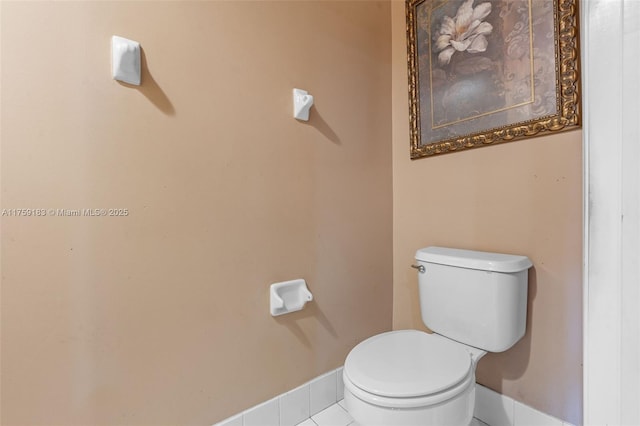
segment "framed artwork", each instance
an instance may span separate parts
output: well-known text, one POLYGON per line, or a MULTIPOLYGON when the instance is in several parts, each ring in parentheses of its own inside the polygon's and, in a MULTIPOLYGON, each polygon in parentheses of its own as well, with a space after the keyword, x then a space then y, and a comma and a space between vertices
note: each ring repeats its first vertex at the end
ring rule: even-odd
POLYGON ((410 153, 412 159, 454 152, 580 127, 579 47, 577 0, 406 0, 410 122, 410 153))

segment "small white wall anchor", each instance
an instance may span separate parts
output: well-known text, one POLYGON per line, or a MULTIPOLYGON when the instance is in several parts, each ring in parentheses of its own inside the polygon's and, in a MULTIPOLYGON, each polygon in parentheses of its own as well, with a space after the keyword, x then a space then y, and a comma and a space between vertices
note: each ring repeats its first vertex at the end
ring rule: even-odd
POLYGON ((140 85, 141 81, 141 72, 140 45, 138 42, 114 35, 112 38, 112 77, 117 80, 134 85, 140 85))
POLYGON ((309 111, 314 102, 314 97, 304 90, 294 88, 293 91, 294 118, 304 121, 309 121, 309 111))
POLYGON ((298 279, 294 280, 276 283, 270 285, 270 311, 272 316, 277 316, 288 313, 297 311, 303 309, 307 302, 311 301, 313 297, 307 287, 304 279, 298 279))

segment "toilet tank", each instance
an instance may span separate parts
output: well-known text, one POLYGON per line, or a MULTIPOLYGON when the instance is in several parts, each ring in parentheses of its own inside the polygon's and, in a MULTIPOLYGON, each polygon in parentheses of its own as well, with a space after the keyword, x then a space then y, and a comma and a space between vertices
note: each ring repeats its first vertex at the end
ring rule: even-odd
POLYGON ((423 321, 428 328, 437 333, 459 342, 491 352, 501 352, 507 350, 523 337, 526 329, 528 279, 528 270, 532 265, 531 261, 525 256, 503 254, 439 247, 429 247, 416 251, 416 258, 419 268, 418 277, 420 304, 423 321))

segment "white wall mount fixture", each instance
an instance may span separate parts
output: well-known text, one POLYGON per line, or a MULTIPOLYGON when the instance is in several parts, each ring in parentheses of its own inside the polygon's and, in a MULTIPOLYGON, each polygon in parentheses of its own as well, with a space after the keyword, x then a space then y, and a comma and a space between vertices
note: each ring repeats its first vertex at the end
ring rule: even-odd
POLYGON ((141 70, 140 45, 138 42, 114 35, 111 43, 112 61, 112 75, 113 79, 134 85, 141 85, 141 70))
POLYGON ((309 301, 313 300, 313 296, 307 287, 304 278, 272 284, 270 288, 270 310, 272 316, 278 316, 284 314, 301 310, 309 301))
POLYGON ((314 102, 314 97, 304 90, 294 88, 293 91, 294 118, 304 121, 309 121, 309 111, 314 102))

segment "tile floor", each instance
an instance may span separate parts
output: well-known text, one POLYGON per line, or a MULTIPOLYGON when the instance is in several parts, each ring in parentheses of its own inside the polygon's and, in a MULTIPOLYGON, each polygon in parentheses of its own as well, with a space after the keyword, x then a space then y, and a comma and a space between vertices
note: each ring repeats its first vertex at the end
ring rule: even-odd
MULTIPOLYGON (((341 400, 336 403, 321 411, 303 422, 298 424, 297 426, 359 426, 351 417, 344 406, 344 400, 341 400)), ((479 420, 474 418, 470 426, 489 426, 479 420)))

